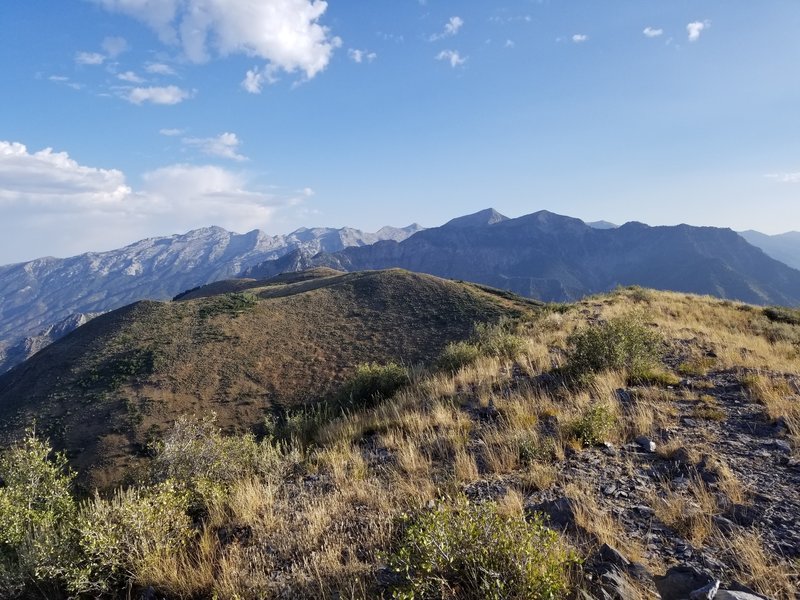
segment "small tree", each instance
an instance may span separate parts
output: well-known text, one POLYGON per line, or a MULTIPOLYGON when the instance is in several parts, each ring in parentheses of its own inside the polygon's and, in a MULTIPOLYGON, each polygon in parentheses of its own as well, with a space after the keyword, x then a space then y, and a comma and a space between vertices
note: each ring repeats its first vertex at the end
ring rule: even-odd
POLYGON ((49 443, 38 438, 34 429, 29 429, 21 441, 13 445, 0 456, 0 568, 0 595, 7 597, 20 593, 28 583, 37 582, 38 587, 56 584, 61 579, 74 551, 73 537, 70 525, 76 516, 76 505, 71 493, 71 487, 74 477, 63 454, 53 452, 49 443))

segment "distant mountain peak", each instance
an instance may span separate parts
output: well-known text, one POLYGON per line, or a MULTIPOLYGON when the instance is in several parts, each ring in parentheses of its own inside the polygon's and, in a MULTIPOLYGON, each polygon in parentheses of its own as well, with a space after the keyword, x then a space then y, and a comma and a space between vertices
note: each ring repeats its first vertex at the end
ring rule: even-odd
POLYGON ((615 229, 619 227, 617 224, 608 221, 602 220, 597 221, 587 222, 585 224, 594 229, 606 230, 607 229, 615 229))
POLYGON ((453 219, 447 222, 443 227, 453 228, 476 227, 489 225, 508 220, 508 217, 503 215, 493 208, 488 208, 478 212, 453 219))

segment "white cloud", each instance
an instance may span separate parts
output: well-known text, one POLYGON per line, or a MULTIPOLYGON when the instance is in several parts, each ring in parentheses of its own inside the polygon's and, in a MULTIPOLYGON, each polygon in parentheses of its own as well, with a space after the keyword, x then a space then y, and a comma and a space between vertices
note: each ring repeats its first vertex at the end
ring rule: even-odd
POLYGON ((450 50, 443 50, 436 56, 436 60, 449 62, 453 68, 463 65, 466 61, 468 57, 461 57, 458 51, 450 50))
POLYGON ((463 19, 458 16, 452 16, 445 25, 444 29, 441 33, 435 34, 430 37, 431 42, 448 37, 455 36, 464 25, 463 19))
POLYGON ((137 87, 126 91, 123 95, 125 99, 134 104, 140 105, 144 103, 148 103, 164 105, 175 105, 191 97, 190 92, 173 85, 164 87, 137 87))
POLYGON ((131 83, 138 84, 143 83, 145 80, 132 71, 126 71, 117 75, 117 78, 123 81, 131 83))
POLYGON ((257 66, 247 71, 245 78, 241 83, 242 87, 248 92, 254 94, 259 94, 262 90, 264 84, 273 84, 279 80, 275 75, 275 70, 272 65, 268 65, 262 69, 257 66))
POLYGON ((659 37, 663 35, 663 29, 659 28, 655 28, 648 26, 642 32, 646 37, 651 38, 659 37))
MULTIPOLYGON (((144 22, 157 32, 164 43, 179 45, 188 59, 196 63, 207 62, 213 53, 222 56, 241 54, 266 60, 266 66, 256 71, 262 73, 270 69, 291 73, 300 72, 309 80, 326 68, 335 49, 341 45, 341 39, 331 36, 329 29, 318 22, 328 8, 325 0, 173 0, 93 0, 107 9, 126 14, 144 22)), ((248 91, 258 91, 266 80, 247 75, 251 79, 259 79, 245 86, 248 91)))
POLYGON ((139 189, 131 188, 121 170, 83 166, 66 153, 48 149, 31 153, 23 144, 0 141, 0 208, 4 217, 0 222, 0 237, 5 241, 0 250, 0 264, 46 255, 64 256, 86 251, 115 248, 125 243, 154 235, 164 235, 210 225, 218 225, 232 230, 243 231, 265 226, 279 209, 303 202, 309 196, 305 190, 287 192, 267 191, 257 186, 247 174, 209 165, 171 165, 145 173, 139 189))
POLYGON ((159 130, 159 134, 165 136, 169 137, 173 137, 178 136, 183 134, 183 130, 175 128, 163 128, 159 130))
POLYGON ((357 63, 368 62, 373 62, 377 58, 377 54, 366 50, 354 49, 348 49, 348 57, 353 61, 357 63))
POLYGON ((182 140, 183 144, 191 147, 195 147, 205 154, 229 159, 239 161, 244 161, 248 159, 236 151, 241 143, 235 133, 226 132, 215 137, 207 138, 186 138, 182 140))
POLYGON ((106 37, 103 41, 101 45, 106 54, 107 57, 113 59, 129 49, 129 46, 125 38, 119 37, 106 37))
POLYGON ((575 43, 582 43, 588 40, 588 35, 584 34, 574 34, 571 39, 575 43))
POLYGON ((686 27, 688 35, 688 39, 690 42, 694 42, 698 40, 702 32, 710 27, 710 21, 705 21, 701 22, 696 20, 695 22, 689 23, 686 27))
POLYGON ((95 66, 103 64, 106 58, 103 54, 91 52, 77 52, 75 55, 75 62, 80 65, 84 65, 95 66))
POLYGON ((800 183, 800 172, 790 172, 788 173, 777 173, 767 174, 765 177, 781 183, 800 183))
POLYGON ((145 65, 145 71, 151 74, 160 75, 171 76, 177 73, 168 65, 161 63, 149 63, 145 65))

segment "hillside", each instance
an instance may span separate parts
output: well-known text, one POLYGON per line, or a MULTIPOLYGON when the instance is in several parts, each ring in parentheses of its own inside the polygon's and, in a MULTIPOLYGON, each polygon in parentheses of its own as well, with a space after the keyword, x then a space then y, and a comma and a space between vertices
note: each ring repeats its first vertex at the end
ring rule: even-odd
MULTIPOLYGON (((170 372, 197 395, 191 364, 212 367, 201 359, 210 343, 218 363, 231 365, 224 353, 235 353, 236 373, 253 373, 253 362, 277 360, 273 348, 286 333, 303 359, 304 379, 335 377, 336 368, 308 361, 309 329, 336 324, 335 344, 326 346, 326 332, 314 331, 317 356, 344 364, 325 347, 351 354, 362 321, 384 334, 376 345, 367 334, 357 342, 377 361, 382 344, 410 344, 421 357, 435 354, 429 339, 393 340, 393 336, 427 336, 425 327, 447 315, 518 313, 501 326, 479 328, 467 342, 447 345, 432 368, 415 371, 405 387, 383 397, 363 398, 339 416, 311 409, 292 411, 267 423, 263 438, 224 435, 206 413, 180 420, 165 432, 134 488, 75 507, 57 495, 58 509, 48 518, 80 525, 63 530, 35 529, 44 548, 67 535, 54 564, 72 567, 22 581, 57 598, 64 592, 93 598, 99 589, 146 598, 436 598, 483 599, 656 598, 671 600, 713 596, 720 600, 794 600, 800 581, 800 357, 800 311, 761 308, 710 298, 629 288, 569 305, 548 305, 529 312, 508 298, 467 286, 402 272, 340 275, 323 272, 250 288, 260 300, 248 309, 231 296, 213 296, 169 304, 144 303, 98 318, 0 380, 6 407, 13 375, 49 376, 41 360, 123 339, 126 344, 178 334, 175 343, 198 358, 180 363, 164 339, 158 343, 174 359, 170 372), (270 329, 266 338, 249 337, 256 322, 270 329), (188 322, 193 330, 191 351, 182 335, 188 322), (300 317, 285 323, 284 302, 300 317), (389 315, 402 329, 381 326, 389 315), (237 341, 220 346, 223 333, 237 341), (209 314, 206 325, 195 315, 209 314)), ((19 466, 54 475, 35 457, 42 447, 29 439, 15 451, 19 466)), ((120 386, 148 396, 156 381, 164 393, 172 384, 163 374, 120 386)), ((195 406, 216 407, 223 422, 242 397, 230 388, 227 403, 198 399, 195 406)), ((19 484, 9 479, 0 494, 30 493, 27 475, 19 484)), ((156 399, 143 419, 166 418, 165 405, 156 399)), ((95 408, 81 404, 81 426, 94 421, 95 408)), ((71 375, 61 375, 67 390, 82 368, 78 360, 71 375)), ((46 484, 57 490, 68 489, 68 477, 46 484)), ((375 370, 379 381, 394 379, 394 371, 375 370)), ((218 390, 220 372, 215 367, 207 379, 218 390)), ((456 321, 447 326, 458 336, 467 331, 456 321)), ((21 542, 3 551, 22 552, 28 547, 21 542)), ((30 388, 39 399, 47 386, 30 388)))
POLYGON ((749 230, 738 233, 749 242, 755 246, 760 248, 771 257, 782 262, 795 269, 800 269, 800 232, 795 231, 774 235, 768 235, 755 231, 749 230))
POLYGON ((514 219, 499 218, 496 211, 488 210, 454 220, 440 227, 424 230, 401 242, 388 241, 316 256, 300 250, 246 270, 244 276, 262 278, 282 272, 322 266, 348 271, 397 267, 444 277, 477 282, 545 301, 567 301, 611 290, 620 285, 639 285, 651 288, 705 294, 759 304, 800 305, 800 272, 774 260, 729 229, 681 225, 672 227, 652 227, 639 223, 628 223, 618 228, 596 229, 579 220, 542 211, 514 219))
POLYGON ((259 427, 268 413, 284 407, 318 401, 334 393, 361 363, 393 361, 409 365, 430 361, 448 342, 469 337, 474 324, 528 311, 532 305, 488 292, 477 287, 399 271, 346 274, 325 270, 264 282, 225 282, 194 290, 176 302, 141 301, 96 318, 0 378, 0 429, 6 439, 17 434, 35 418, 44 432, 73 459, 76 467, 93 475, 95 484, 115 478, 128 463, 182 414, 206 415, 214 410, 225 429, 241 431, 259 427))
POLYGON ((13 345, 23 338, 42 335, 43 330, 78 313, 105 312, 139 300, 166 300, 185 290, 214 281, 235 276, 242 270, 265 260, 274 259, 298 248, 314 254, 321 251, 330 252, 383 240, 401 241, 421 228, 415 224, 405 228, 385 227, 373 234, 349 228, 304 228, 286 235, 270 236, 258 230, 243 234, 235 234, 218 227, 210 227, 168 237, 146 239, 114 251, 86 254, 64 259, 49 257, 0 267, 0 344, 13 345))

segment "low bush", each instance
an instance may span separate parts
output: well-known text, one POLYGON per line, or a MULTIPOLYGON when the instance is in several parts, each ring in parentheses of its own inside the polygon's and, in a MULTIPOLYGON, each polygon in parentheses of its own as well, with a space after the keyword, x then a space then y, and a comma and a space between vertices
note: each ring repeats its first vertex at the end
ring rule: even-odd
POLYGON ((488 356, 505 359, 514 359, 524 351, 525 347, 525 340, 512 332, 510 324, 505 320, 495 324, 480 323, 475 326, 475 337, 477 345, 483 355, 488 356))
POLYGON ((79 559, 66 574, 67 586, 73 593, 99 595, 123 588, 134 582, 144 586, 150 581, 134 581, 148 574, 155 575, 160 571, 159 563, 162 558, 183 551, 194 535, 191 521, 187 515, 190 494, 171 483, 166 483, 154 487, 119 490, 109 501, 96 496, 82 507, 74 526, 78 533, 79 559))
POLYGON ((791 325, 800 325, 800 310, 783 307, 767 307, 763 309, 763 313, 770 321, 780 323, 791 325))
POLYGON ((664 348, 663 338, 655 331, 646 326, 637 315, 626 315, 578 330, 568 338, 569 349, 566 371, 568 375, 580 382, 584 382, 596 374, 607 370, 626 371, 632 379, 643 377, 659 367, 664 348))
POLYGON ((527 521, 522 515, 510 516, 501 514, 494 503, 471 504, 463 497, 454 502, 441 504, 437 509, 426 512, 407 522, 398 546, 389 559, 389 567, 404 580, 394 591, 394 598, 406 600, 457 598, 468 600, 523 600, 563 598, 568 593, 568 571, 577 560, 561 543, 557 534, 545 526, 541 517, 535 514, 527 521))
POLYGON ((13 445, 0 455, 0 558, 0 597, 15 597, 29 584, 35 581, 40 590, 51 585, 56 586, 64 574, 64 567, 73 560, 73 546, 69 528, 76 515, 76 505, 71 494, 71 487, 74 475, 68 468, 64 454, 54 454, 50 445, 36 436, 31 428, 20 442, 13 445))
POLYGON ((390 398, 398 391, 410 383, 410 378, 407 369, 395 363, 380 365, 376 363, 359 365, 353 377, 345 384, 339 395, 339 402, 343 408, 353 408, 373 405, 382 400, 390 398))
POLYGON ((596 445, 608 440, 608 437, 617 420, 615 415, 609 407, 603 404, 593 404, 579 418, 570 425, 569 432, 571 436, 585 446, 591 446, 596 445))
POLYGON ((445 347, 437 362, 437 366, 442 370, 453 373, 457 372, 464 367, 473 363, 477 360, 481 353, 479 347, 475 344, 464 341, 450 343, 445 347))

